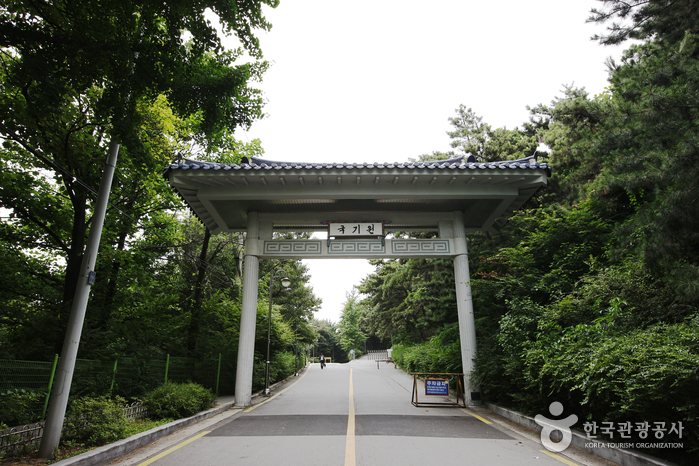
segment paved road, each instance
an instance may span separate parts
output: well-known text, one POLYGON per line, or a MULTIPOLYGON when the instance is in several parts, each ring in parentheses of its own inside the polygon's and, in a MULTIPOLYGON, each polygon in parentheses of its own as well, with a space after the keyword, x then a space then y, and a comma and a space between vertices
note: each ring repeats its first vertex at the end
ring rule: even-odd
POLYGON ((481 465, 541 465, 608 464, 575 452, 570 448, 561 454, 550 455, 531 433, 517 432, 502 422, 490 423, 497 417, 484 410, 447 407, 415 407, 410 403, 413 378, 383 362, 378 370, 375 361, 360 360, 345 364, 331 364, 322 370, 318 364, 310 365, 299 378, 273 392, 274 396, 245 410, 230 410, 224 417, 199 426, 200 432, 187 431, 181 434, 176 444, 162 442, 111 463, 116 465, 169 466, 194 465, 346 465, 413 465, 458 464, 481 465))

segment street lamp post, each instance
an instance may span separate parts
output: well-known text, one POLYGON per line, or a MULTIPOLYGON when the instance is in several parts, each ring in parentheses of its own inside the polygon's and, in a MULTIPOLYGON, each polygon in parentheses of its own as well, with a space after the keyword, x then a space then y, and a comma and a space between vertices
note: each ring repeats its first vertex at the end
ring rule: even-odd
POLYGON ((273 294, 274 280, 279 274, 281 278, 281 284, 284 288, 288 288, 291 283, 284 270, 280 269, 275 272, 270 276, 269 291, 269 302, 268 325, 267 353, 266 364, 266 382, 265 395, 269 395, 270 391, 269 387, 270 377, 270 354, 271 332, 271 318, 273 294))

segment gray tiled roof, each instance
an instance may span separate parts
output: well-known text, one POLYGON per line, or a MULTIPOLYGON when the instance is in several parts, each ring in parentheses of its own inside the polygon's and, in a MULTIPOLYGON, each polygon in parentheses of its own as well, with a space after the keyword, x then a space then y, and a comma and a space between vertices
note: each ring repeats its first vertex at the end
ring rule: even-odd
POLYGON ((272 216, 279 225, 296 228, 361 216, 364 220, 389 219, 395 224, 436 226, 442 217, 461 211, 465 213, 465 227, 469 230, 498 231, 514 211, 520 208, 542 186, 546 184, 550 169, 547 164, 538 162, 534 155, 520 160, 479 163, 472 157, 460 157, 439 161, 380 163, 311 163, 274 161, 258 158, 244 159, 238 164, 215 163, 187 159, 170 165, 164 175, 189 207, 213 233, 221 231, 246 231, 248 212, 272 216))
POLYGON ((227 164, 186 159, 182 162, 169 165, 167 172, 174 170, 275 170, 352 169, 472 169, 545 169, 550 172, 550 167, 545 163, 541 163, 536 160, 536 154, 527 158, 511 161, 503 161, 482 163, 476 162, 474 157, 470 156, 465 160, 463 156, 445 160, 418 162, 394 162, 390 163, 384 162, 374 163, 370 162, 356 163, 332 162, 328 163, 308 162, 290 162, 270 161, 265 159, 254 157, 250 159, 244 158, 240 164, 227 164))

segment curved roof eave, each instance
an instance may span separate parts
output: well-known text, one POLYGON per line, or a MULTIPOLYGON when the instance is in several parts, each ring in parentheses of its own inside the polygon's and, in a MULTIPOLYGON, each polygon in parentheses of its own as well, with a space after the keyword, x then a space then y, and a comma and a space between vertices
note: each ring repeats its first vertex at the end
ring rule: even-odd
POLYGON ((400 218, 403 223, 412 216, 427 225, 433 226, 435 214, 463 211, 467 219, 466 229, 498 231, 514 211, 522 207, 536 190, 547 183, 551 167, 532 156, 520 160, 482 163, 460 157, 437 161, 384 163, 310 163, 269 161, 255 157, 237 164, 228 164, 187 160, 169 166, 163 175, 197 217, 214 233, 225 231, 246 231, 247 212, 254 211, 279 220, 282 224, 313 225, 326 221, 400 218))

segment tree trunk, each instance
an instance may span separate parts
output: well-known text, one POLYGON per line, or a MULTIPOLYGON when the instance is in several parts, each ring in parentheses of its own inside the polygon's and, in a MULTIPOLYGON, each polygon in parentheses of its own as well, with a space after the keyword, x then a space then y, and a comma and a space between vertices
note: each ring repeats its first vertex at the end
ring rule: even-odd
MULTIPOLYGON (((120 258, 115 259, 109 268, 109 276, 106 288, 102 307, 98 321, 96 324, 98 328, 106 328, 108 324, 114 304, 114 300, 117 290, 118 279, 122 264, 120 258)), ((125 230, 119 234, 117 246, 116 250, 120 252, 124 251, 126 238, 128 234, 125 230)))
POLYGON ((205 279, 207 266, 206 260, 211 234, 208 228, 206 228, 203 242, 197 266, 198 271, 197 278, 195 285, 194 293, 191 304, 191 318, 190 322, 187 349, 189 355, 195 354, 197 337, 198 336, 201 317, 201 307, 203 299, 203 287, 205 279))
POLYGON ((86 222, 87 196, 83 193, 77 193, 72 197, 73 209, 73 225, 71 233, 71 240, 70 247, 66 256, 66 270, 63 289, 63 296, 58 317, 58 326, 54 343, 56 353, 60 353, 62 349, 63 345, 66 327, 70 313, 71 307, 81 270, 80 271, 86 240, 87 220, 86 222))

